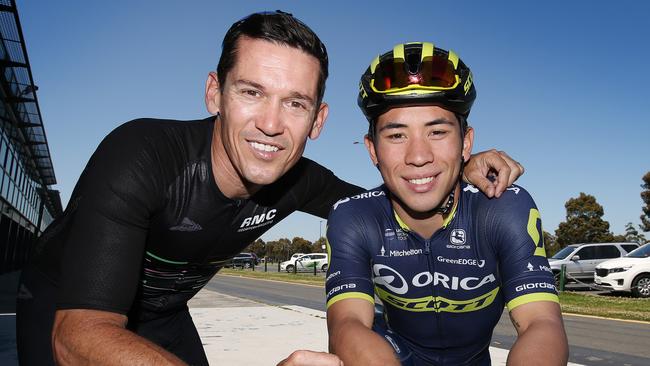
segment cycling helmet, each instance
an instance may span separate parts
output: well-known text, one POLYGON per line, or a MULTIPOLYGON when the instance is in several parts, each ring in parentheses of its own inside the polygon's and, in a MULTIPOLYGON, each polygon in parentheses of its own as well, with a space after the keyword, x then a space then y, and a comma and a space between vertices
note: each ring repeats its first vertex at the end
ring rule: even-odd
POLYGON ((359 89, 358 104, 367 119, 371 122, 389 109, 398 106, 425 105, 437 105, 451 111, 466 120, 476 96, 476 91, 470 70, 453 51, 448 51, 434 47, 433 43, 423 42, 397 44, 392 50, 375 58, 361 77, 359 89))

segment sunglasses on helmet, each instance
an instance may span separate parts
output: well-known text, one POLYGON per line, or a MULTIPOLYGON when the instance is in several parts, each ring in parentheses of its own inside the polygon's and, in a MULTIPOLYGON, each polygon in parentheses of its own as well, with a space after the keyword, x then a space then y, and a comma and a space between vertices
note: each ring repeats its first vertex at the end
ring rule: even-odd
POLYGON ((432 43, 422 43, 421 52, 410 52, 402 45, 395 47, 392 57, 382 59, 376 58, 371 65, 371 77, 370 86, 375 93, 391 94, 416 90, 434 91, 449 90, 456 88, 462 79, 458 74, 458 57, 452 50, 447 53, 435 49, 432 43))

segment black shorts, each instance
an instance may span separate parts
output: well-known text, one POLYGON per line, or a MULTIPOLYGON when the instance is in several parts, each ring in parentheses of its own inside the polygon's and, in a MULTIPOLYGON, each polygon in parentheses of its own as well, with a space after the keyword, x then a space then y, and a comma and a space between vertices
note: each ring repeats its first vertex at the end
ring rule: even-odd
MULTIPOLYGON (((23 366, 39 365, 54 366, 54 362, 51 341, 51 333, 54 321, 56 288, 46 277, 36 270, 24 269, 21 276, 17 301, 16 335, 19 364, 23 366)), ((155 343, 181 359, 191 365, 209 365, 197 330, 186 306, 185 308, 165 316, 144 322, 129 322, 126 328, 155 343)))

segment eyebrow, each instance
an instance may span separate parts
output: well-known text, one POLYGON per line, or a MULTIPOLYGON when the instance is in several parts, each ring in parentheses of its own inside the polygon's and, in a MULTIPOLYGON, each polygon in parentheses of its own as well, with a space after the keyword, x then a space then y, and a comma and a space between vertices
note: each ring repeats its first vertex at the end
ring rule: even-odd
MULTIPOLYGON (((437 118, 431 121, 425 122, 425 126, 429 127, 430 126, 445 124, 443 125, 453 125, 454 123, 455 122, 449 120, 449 119, 442 117, 441 118, 437 118)), ((406 126, 408 125, 398 122, 389 122, 381 128, 380 127, 379 132, 386 130, 404 128, 408 127, 406 126)))
MULTIPOLYGON (((263 91, 265 90, 264 86, 256 82, 250 80, 244 79, 240 79, 234 82, 235 85, 241 85, 241 84, 249 86, 263 91)), ((292 98, 304 100, 309 103, 313 105, 314 103, 314 99, 308 95, 296 91, 292 91, 290 94, 290 98, 292 98)))

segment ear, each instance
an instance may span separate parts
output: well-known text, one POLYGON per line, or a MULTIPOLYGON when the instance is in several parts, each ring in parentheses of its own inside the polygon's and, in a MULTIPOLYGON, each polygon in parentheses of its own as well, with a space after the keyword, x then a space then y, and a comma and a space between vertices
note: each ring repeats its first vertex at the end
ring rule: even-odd
POLYGON ((220 103, 221 93, 220 86, 216 72, 210 72, 207 77, 205 89, 205 102, 207 111, 212 115, 217 115, 220 111, 220 103))
POLYGON ((309 139, 315 140, 320 134, 323 128, 329 112, 328 104, 323 102, 320 105, 316 114, 315 119, 309 134, 309 139))
POLYGON ((376 153, 374 141, 366 134, 364 137, 364 143, 368 151, 373 164, 373 165, 377 166, 379 162, 378 161, 377 155, 376 153))
POLYGON ((472 150, 474 137, 474 132, 473 128, 468 126, 464 137, 462 155, 465 163, 469 160, 472 150))

